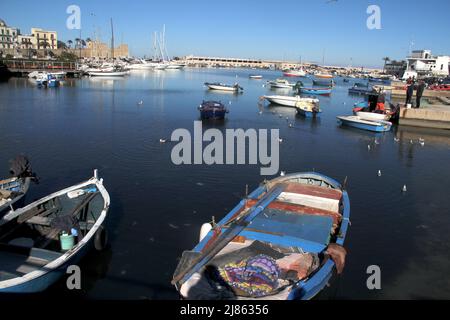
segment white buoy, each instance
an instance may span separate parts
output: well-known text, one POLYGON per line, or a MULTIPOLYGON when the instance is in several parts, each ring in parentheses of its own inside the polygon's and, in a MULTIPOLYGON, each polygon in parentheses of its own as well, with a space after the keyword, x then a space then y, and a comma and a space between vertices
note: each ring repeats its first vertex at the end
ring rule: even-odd
POLYGON ((381 170, 378 170, 378 176, 380 177, 382 174, 381 170))
POLYGON ((407 192, 407 187, 405 184, 402 189, 402 192, 407 192))
POLYGON ((200 243, 212 229, 212 225, 209 223, 204 223, 201 227, 199 241, 200 239, 200 243))

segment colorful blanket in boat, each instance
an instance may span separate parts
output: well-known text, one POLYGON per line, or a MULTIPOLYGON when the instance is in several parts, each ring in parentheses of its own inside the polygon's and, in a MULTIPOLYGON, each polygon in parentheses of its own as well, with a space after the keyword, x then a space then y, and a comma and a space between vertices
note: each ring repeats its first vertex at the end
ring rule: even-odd
POLYGON ((267 255, 257 255, 257 256, 246 259, 238 263, 230 263, 219 269, 219 272, 224 281, 230 286, 237 295, 242 296, 262 297, 271 294, 277 287, 280 274, 280 270, 275 260, 267 255))

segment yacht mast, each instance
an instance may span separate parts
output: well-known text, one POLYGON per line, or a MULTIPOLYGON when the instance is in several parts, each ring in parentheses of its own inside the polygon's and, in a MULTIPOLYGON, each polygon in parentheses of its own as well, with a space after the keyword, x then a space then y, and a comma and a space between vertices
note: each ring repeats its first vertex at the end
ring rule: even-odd
POLYGON ((114 61, 114 38, 113 21, 111 17, 111 56, 114 61))

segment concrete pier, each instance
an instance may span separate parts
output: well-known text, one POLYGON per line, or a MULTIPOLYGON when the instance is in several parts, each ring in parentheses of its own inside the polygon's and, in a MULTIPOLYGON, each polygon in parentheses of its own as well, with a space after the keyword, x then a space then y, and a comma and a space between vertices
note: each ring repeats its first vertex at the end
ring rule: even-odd
POLYGON ((420 109, 412 108, 409 109, 402 107, 400 111, 400 115, 399 124, 404 125, 420 127, 442 129, 446 129, 450 130, 450 105, 428 105, 420 109))

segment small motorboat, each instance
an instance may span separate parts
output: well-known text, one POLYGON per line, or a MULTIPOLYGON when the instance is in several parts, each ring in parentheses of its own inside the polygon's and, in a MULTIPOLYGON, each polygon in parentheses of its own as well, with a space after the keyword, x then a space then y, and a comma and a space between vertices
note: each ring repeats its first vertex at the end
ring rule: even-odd
POLYGON ((268 81, 268 85, 269 84, 271 88, 280 89, 287 89, 285 88, 291 89, 297 85, 295 83, 291 83, 287 80, 286 79, 278 78, 278 79, 270 81, 268 81))
POLYGON ((221 83, 212 83, 206 82, 205 85, 206 86, 211 90, 216 90, 225 91, 236 92, 243 91, 243 88, 238 85, 240 84, 236 83, 232 85, 221 83))
POLYGON ((36 81, 37 86, 40 88, 44 87, 47 88, 54 88, 59 86, 60 85, 60 81, 53 75, 49 73, 45 74, 42 74, 37 76, 36 81))
POLYGON ((378 132, 386 132, 391 130, 392 124, 391 122, 383 120, 378 120, 376 121, 363 119, 357 116, 338 116, 337 118, 339 123, 342 125, 356 128, 369 131, 378 132))
POLYGON ((272 103, 284 106, 291 107, 297 107, 298 103, 309 104, 317 103, 320 101, 317 99, 307 98, 303 98, 297 95, 298 96, 293 96, 273 95, 269 95, 271 96, 266 96, 260 97, 272 103))
POLYGON ((343 186, 333 179, 318 173, 296 173, 279 177, 263 183, 233 209, 219 222, 205 223, 200 230, 200 241, 193 250, 183 252, 181 259, 174 273, 172 283, 183 298, 191 300, 203 299, 212 300, 224 299, 281 300, 290 300, 311 299, 324 289, 335 271, 341 273, 344 267, 346 251, 343 247, 349 225, 350 211, 349 197, 343 186))
POLYGON ((320 118, 322 112, 320 109, 319 104, 319 100, 317 99, 310 99, 311 101, 302 100, 298 101, 295 107, 296 107, 297 113, 298 114, 307 118, 320 118))
POLYGON ((324 88, 311 88, 301 87, 298 89, 300 93, 304 94, 315 95, 330 95, 332 92, 332 87, 324 88))
POLYGON ((344 83, 348 83, 351 81, 347 78, 344 78, 343 81, 344 83))
POLYGON ((307 73, 302 69, 297 69, 299 70, 288 70, 284 72, 283 71, 283 76, 288 77, 306 77, 307 73))
POLYGON ((31 166, 28 159, 24 156, 17 156, 14 160, 10 161, 11 163, 10 173, 14 176, 8 179, 0 180, 0 217, 5 213, 7 209, 14 209, 13 205, 24 197, 28 190, 31 182, 35 177, 32 171, 31 166))
POLYGON ((316 77, 314 78, 321 79, 329 79, 329 80, 333 79, 333 75, 330 74, 318 73, 314 75, 316 77))
POLYGON ((252 79, 261 79, 264 77, 261 75, 249 75, 249 78, 252 79))
POLYGON ((122 77, 128 74, 128 71, 90 71, 86 73, 90 76, 103 77, 122 77))
POLYGON ((49 195, 22 208, 8 213, 0 221, 0 285, 0 293, 34 293, 43 291, 53 284, 66 273, 69 266, 77 264, 92 245, 99 251, 105 248, 107 239, 106 230, 102 225, 106 217, 110 203, 110 197, 103 184, 103 179, 99 179, 95 170, 93 178, 49 195))
POLYGON ((214 119, 219 120, 224 119, 225 115, 229 112, 227 108, 220 102, 216 101, 203 101, 201 105, 199 107, 200 114, 202 119, 214 119))
POLYGON ((355 83, 353 87, 349 88, 348 92, 349 94, 360 95, 368 95, 374 93, 375 91, 372 86, 369 86, 369 84, 355 83))

